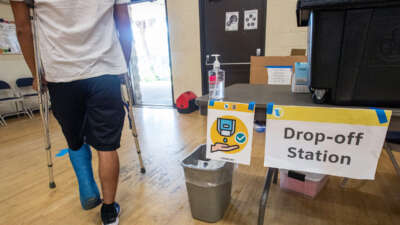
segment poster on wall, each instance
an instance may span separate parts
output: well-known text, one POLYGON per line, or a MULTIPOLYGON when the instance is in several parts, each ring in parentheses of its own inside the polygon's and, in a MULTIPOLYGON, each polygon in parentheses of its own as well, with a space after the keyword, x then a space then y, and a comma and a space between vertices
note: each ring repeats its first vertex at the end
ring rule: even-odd
POLYGON ((265 155, 264 166, 269 167, 310 172, 351 178, 356 179, 374 179, 377 166, 390 120, 392 112, 388 110, 372 109, 359 109, 315 107, 287 106, 268 104, 267 114, 265 155))
POLYGON ((21 54, 21 50, 18 41, 16 33, 16 28, 15 24, 9 21, 3 20, 5 19, 0 19, 0 54, 21 54))
POLYGON ((251 160, 252 145, 255 104, 251 103, 247 104, 243 103, 225 102, 218 102, 210 101, 208 107, 207 130, 207 151, 206 158, 211 159, 249 165, 251 160))
POLYGON ((226 12, 225 29, 225 31, 238 31, 239 27, 239 12, 226 12))
POLYGON ((258 9, 254 9, 252 10, 245 10, 244 13, 244 30, 257 30, 258 28, 258 9))

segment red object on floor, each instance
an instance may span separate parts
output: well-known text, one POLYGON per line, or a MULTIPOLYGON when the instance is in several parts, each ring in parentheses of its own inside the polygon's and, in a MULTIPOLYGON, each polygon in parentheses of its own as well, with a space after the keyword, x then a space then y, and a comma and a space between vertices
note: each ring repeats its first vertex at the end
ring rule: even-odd
POLYGON ((178 97, 176 101, 176 106, 179 113, 183 113, 185 114, 193 112, 197 110, 198 110, 199 107, 195 104, 195 100, 197 97, 193 92, 189 91, 188 91, 186 92, 185 92, 178 97))

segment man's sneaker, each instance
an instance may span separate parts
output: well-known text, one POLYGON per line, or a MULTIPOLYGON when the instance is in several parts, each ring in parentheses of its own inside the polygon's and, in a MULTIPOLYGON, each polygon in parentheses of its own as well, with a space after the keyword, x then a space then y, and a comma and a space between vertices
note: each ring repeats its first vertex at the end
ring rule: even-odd
POLYGON ((119 223, 119 215, 121 211, 119 204, 115 202, 112 206, 105 206, 104 203, 101 209, 101 217, 103 224, 104 225, 118 225, 119 223))

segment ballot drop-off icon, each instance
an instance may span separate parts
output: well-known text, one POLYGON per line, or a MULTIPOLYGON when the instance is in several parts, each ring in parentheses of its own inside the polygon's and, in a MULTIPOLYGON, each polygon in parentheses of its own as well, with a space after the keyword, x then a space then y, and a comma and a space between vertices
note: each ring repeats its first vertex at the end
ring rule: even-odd
POLYGON ((211 149, 211 153, 216 152, 221 152, 229 154, 235 154, 242 151, 246 146, 248 142, 249 137, 248 130, 244 122, 238 118, 234 116, 230 115, 225 115, 217 118, 214 122, 211 127, 210 134, 212 142, 211 149))

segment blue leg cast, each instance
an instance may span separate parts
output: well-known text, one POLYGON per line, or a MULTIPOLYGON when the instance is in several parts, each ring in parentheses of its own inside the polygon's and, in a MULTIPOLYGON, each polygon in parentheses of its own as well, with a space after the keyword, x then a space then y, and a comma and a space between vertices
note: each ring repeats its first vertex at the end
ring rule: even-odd
POLYGON ((85 144, 79 149, 74 151, 70 149, 68 150, 71 162, 77 177, 79 186, 80 198, 81 204, 83 209, 88 210, 93 208, 101 204, 100 194, 96 183, 94 179, 92 167, 92 156, 91 151, 89 145, 85 144))

